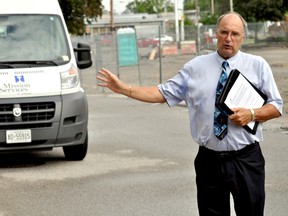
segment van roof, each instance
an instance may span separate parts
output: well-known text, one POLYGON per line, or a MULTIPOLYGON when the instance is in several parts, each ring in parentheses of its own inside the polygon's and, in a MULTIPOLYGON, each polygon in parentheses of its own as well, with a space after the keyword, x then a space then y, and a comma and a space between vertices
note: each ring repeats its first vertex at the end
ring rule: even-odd
POLYGON ((56 14, 62 16, 62 12, 58 2, 58 0, 0 0, 0 15, 3 14, 56 14))

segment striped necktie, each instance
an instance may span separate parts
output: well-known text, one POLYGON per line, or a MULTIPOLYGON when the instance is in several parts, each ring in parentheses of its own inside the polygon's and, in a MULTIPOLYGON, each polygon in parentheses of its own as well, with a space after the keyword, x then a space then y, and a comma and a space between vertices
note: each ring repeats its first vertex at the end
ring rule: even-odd
POLYGON ((225 60, 222 64, 222 70, 218 83, 216 91, 215 111, 214 112, 214 133, 216 137, 220 140, 222 140, 227 134, 228 129, 227 126, 228 116, 226 112, 219 107, 218 108, 217 102, 220 96, 228 77, 226 70, 227 67, 229 67, 229 63, 226 61, 225 60))

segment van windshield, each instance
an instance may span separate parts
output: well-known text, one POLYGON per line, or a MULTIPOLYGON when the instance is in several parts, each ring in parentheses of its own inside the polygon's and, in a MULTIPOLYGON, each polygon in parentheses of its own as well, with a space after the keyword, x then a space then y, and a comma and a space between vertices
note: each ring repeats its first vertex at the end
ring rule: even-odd
POLYGON ((57 65, 65 64, 71 57, 65 32, 60 17, 55 15, 0 15, 0 63, 11 64, 18 62, 24 63, 27 62, 53 62, 57 65))

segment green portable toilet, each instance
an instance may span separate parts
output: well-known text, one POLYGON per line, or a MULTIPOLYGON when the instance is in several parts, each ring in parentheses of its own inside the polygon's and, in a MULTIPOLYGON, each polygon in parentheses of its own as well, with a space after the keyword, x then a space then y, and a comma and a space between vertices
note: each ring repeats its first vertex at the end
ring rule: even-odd
POLYGON ((135 30, 132 28, 122 28, 117 31, 117 36, 118 56, 118 62, 120 67, 123 66, 127 66, 134 65, 138 64, 138 53, 136 35, 135 30))

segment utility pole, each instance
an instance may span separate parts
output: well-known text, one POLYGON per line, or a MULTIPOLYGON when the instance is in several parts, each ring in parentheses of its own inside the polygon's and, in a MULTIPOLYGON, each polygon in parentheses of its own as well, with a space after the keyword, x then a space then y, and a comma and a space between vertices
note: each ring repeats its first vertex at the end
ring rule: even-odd
POLYGON ((114 24, 113 9, 113 0, 110 0, 110 31, 113 32, 114 30, 114 24))
POLYGON ((178 45, 179 42, 179 20, 178 5, 178 0, 174 0, 174 5, 175 21, 175 27, 176 41, 178 45))
POLYGON ((214 7, 214 0, 211 0, 211 15, 214 15, 215 12, 214 7))
POLYGON ((230 0, 230 12, 233 12, 234 11, 233 6, 233 0, 230 0))
POLYGON ((200 30, 201 24, 200 26, 199 20, 198 18, 200 13, 198 4, 198 0, 195 0, 196 10, 196 18, 195 22, 197 23, 195 23, 197 28, 196 39, 196 43, 197 55, 200 55, 200 30))

